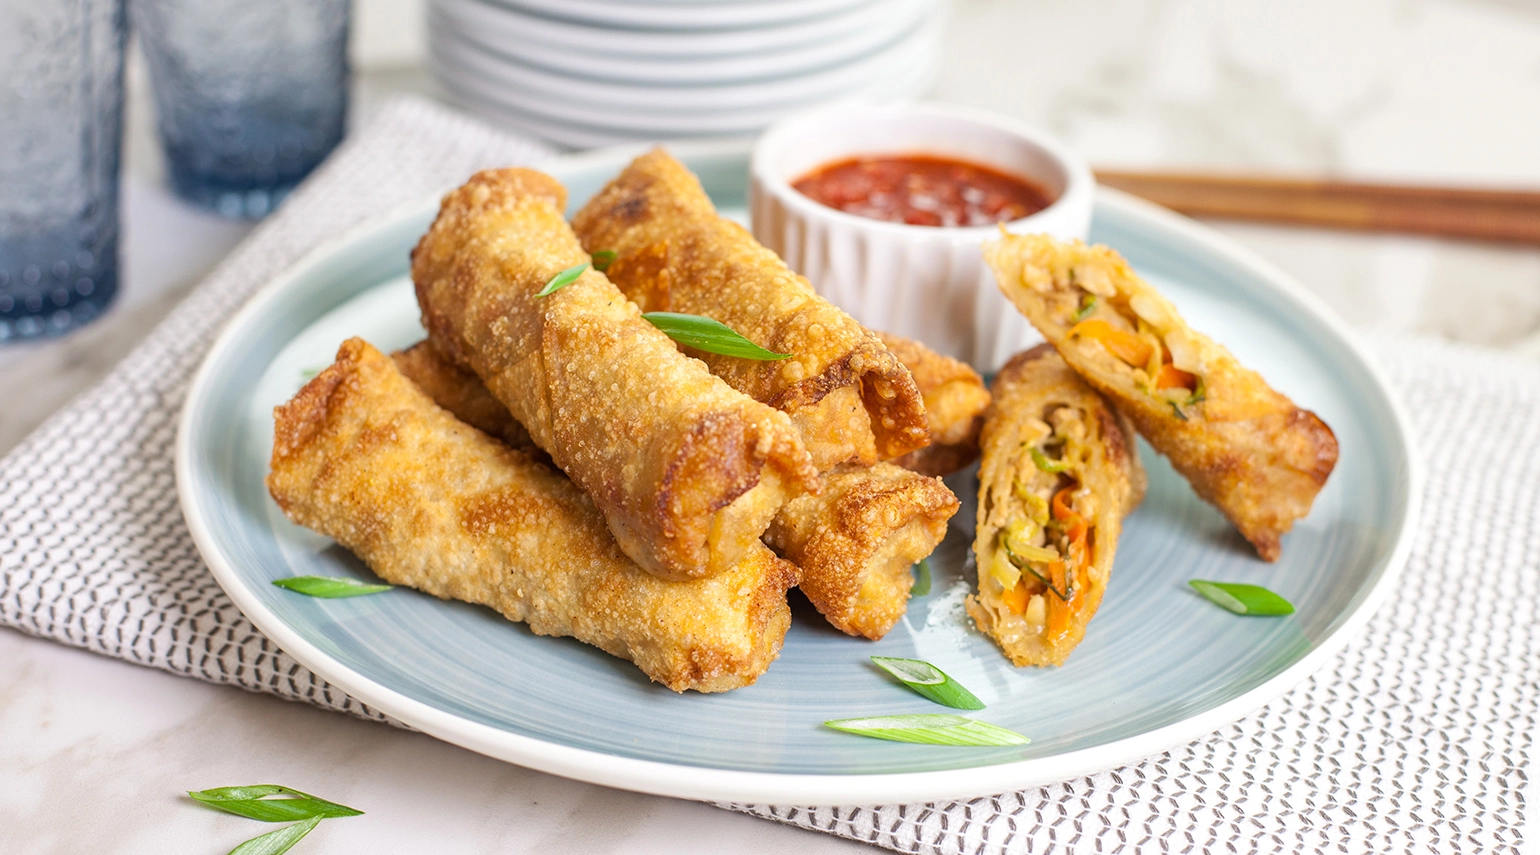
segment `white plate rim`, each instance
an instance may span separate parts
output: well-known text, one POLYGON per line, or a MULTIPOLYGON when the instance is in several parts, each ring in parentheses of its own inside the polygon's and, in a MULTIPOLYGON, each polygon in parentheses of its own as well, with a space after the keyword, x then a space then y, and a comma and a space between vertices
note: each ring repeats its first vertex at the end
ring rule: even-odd
MULTIPOLYGON (((1362 629, 1394 588, 1410 552, 1421 509, 1422 467, 1414 453, 1405 409, 1354 334, 1320 300, 1271 263, 1199 223, 1123 193, 1099 187, 1098 203, 1143 219, 1263 278, 1339 339, 1360 362, 1389 407, 1401 457, 1406 466, 1408 496, 1397 536, 1379 579, 1340 625, 1295 663, 1242 695, 1168 725, 1100 745, 1045 757, 978 767, 918 772, 843 775, 778 773, 709 768, 624 757, 551 743, 459 718, 368 679, 322 652, 273 613, 246 589, 225 555, 193 493, 191 425, 222 354, 237 341, 234 333, 285 292, 288 285, 349 243, 439 199, 441 195, 398 206, 318 245, 253 294, 225 325, 189 384, 178 423, 174 464, 179 501, 191 535, 217 581, 249 620, 284 652, 321 677, 371 707, 445 741, 502 760, 547 773, 626 790, 680 798, 749 804, 860 805, 927 802, 989 795, 1076 778, 1130 763, 1201 737, 1266 705, 1319 669, 1362 629)), ((572 168, 628 159, 651 146, 627 145, 556 158, 572 168)), ((680 157, 721 155, 744 148, 738 139, 668 143, 680 157)))

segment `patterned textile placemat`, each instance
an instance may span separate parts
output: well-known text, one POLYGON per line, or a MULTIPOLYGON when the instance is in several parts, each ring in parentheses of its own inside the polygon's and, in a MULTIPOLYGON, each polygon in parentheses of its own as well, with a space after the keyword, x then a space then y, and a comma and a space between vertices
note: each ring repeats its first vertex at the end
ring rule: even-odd
MULTIPOLYGON (((1489 352, 1408 338, 1375 338, 1369 344, 1409 411, 1425 469, 1424 524, 1399 588, 1359 638, 1319 674, 1262 710, 1200 741, 1101 775, 989 798, 945 804, 852 808, 810 808, 733 805, 733 809, 906 852, 939 853, 1157 851, 1518 852, 1540 678, 1540 366, 1489 352)), ((391 721, 313 675, 262 637, 225 596, 198 556, 178 508, 172 463, 176 424, 187 382, 223 324, 253 291, 313 246, 379 211, 452 185, 479 168, 538 161, 550 151, 421 99, 401 99, 353 137, 116 368, 0 461, 0 625, 129 661, 384 721, 391 721)))

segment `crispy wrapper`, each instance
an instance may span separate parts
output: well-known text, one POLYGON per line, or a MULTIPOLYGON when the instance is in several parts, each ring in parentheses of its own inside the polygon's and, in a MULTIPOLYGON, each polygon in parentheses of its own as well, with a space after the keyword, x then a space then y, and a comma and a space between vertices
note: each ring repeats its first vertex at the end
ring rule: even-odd
MULTIPOLYGON (((801 588, 815 606, 841 631, 874 639, 882 637, 905 612, 912 582, 909 566, 930 554, 944 537, 947 523, 960 503, 940 480, 906 471, 890 464, 880 463, 872 467, 842 466, 825 474, 822 493, 799 497, 781 508, 764 538, 782 555, 797 564, 802 572, 801 588)), ((458 370, 422 343, 393 356, 402 372, 449 412, 493 436, 508 437, 517 447, 523 429, 475 376, 458 370)))
POLYGON ((1114 561, 1122 518, 1142 500, 1147 480, 1136 453, 1131 426, 1106 400, 1082 381, 1046 343, 1012 358, 993 381, 994 400, 983 426, 975 550, 980 589, 964 604, 980 630, 992 637, 1015 665, 1062 665, 1081 640, 1103 596, 1114 561))
POLYGON ((908 372, 872 333, 820 296, 771 251, 759 244, 745 229, 719 215, 693 174, 660 148, 636 159, 574 216, 573 227, 589 252, 612 251, 618 255, 607 271, 612 281, 645 311, 668 311, 709 316, 771 351, 795 355, 784 361, 755 361, 691 351, 734 388, 791 416, 821 472, 841 462, 869 463, 902 455, 927 444, 924 404, 908 372))
POLYGON ((512 418, 507 409, 487 388, 474 373, 458 367, 437 352, 430 341, 423 340, 410 348, 390 354, 398 369, 437 404, 460 420, 479 430, 502 440, 505 444, 549 462, 522 424, 512 418))
POLYGON ((620 551, 593 503, 560 472, 468 426, 434 404, 373 347, 355 338, 341 345, 336 362, 275 411, 275 441, 267 487, 291 520, 331 537, 355 553, 383 579, 440 597, 487 605, 541 635, 570 636, 637 664, 650 678, 675 690, 722 691, 753 683, 777 656, 791 619, 784 592, 797 581, 797 570, 756 543, 732 569, 709 579, 671 582, 642 571, 620 551))
POLYGON ((1242 366, 1226 349, 1187 326, 1172 304, 1135 274, 1125 260, 1109 247, 1059 242, 1046 236, 1006 236, 985 246, 984 252, 1001 288, 1074 369, 1133 421, 1134 426, 1191 484, 1198 495, 1222 511, 1266 561, 1275 561, 1281 553, 1280 537, 1307 513, 1337 462, 1338 446, 1331 429, 1319 418, 1268 386, 1260 375, 1242 366))
POLYGON ((823 492, 794 499, 780 512, 765 535, 766 542, 802 570, 801 590, 833 626, 848 634, 876 640, 884 636, 905 613, 913 581, 910 566, 931 554, 945 536, 947 523, 960 506, 957 499, 939 478, 925 476, 885 462, 871 467, 844 465, 826 473, 823 492))
POLYGON ((668 579, 698 578, 729 570, 755 544, 782 503, 807 490, 818 490, 815 470, 788 416, 729 387, 649 323, 601 273, 588 268, 571 283, 544 297, 536 296, 560 272, 590 260, 561 216, 566 192, 554 179, 531 169, 483 171, 444 198, 439 215, 412 254, 412 270, 424 324, 437 351, 476 374, 566 475, 594 500, 623 551, 646 570, 668 579))
POLYGON ((889 463, 870 466, 842 465, 824 473, 824 491, 817 496, 802 496, 785 505, 765 533, 765 542, 802 569, 802 593, 841 632, 876 640, 887 634, 909 606, 909 591, 915 582, 909 567, 931 554, 947 532, 947 523, 958 510, 958 498, 939 480, 889 463))
POLYGON ((935 352, 920 342, 887 333, 877 332, 879 339, 909 370, 923 398, 931 444, 892 461, 897 465, 927 475, 945 475, 963 468, 978 458, 978 438, 984 414, 991 401, 991 396, 980 375, 964 362, 935 352))

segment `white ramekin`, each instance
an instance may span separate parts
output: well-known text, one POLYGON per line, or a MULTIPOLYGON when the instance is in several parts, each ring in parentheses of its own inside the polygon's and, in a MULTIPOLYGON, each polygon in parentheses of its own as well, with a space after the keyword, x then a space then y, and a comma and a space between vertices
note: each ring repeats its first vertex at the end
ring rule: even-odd
POLYGON ((1046 233, 1061 239, 1086 238, 1092 214, 1094 180, 1086 162, 1044 132, 1010 119, 971 109, 928 104, 845 105, 797 115, 773 125, 756 143, 751 161, 750 206, 753 234, 809 280, 818 291, 868 327, 918 339, 987 373, 998 369, 1013 353, 1041 339, 998 289, 981 256, 980 244, 999 233, 997 226, 954 228, 897 224, 855 216, 822 205, 794 190, 790 182, 825 164, 854 156, 915 154, 953 157, 1033 179, 1056 199, 1042 211, 1004 225, 1012 233, 1046 233))

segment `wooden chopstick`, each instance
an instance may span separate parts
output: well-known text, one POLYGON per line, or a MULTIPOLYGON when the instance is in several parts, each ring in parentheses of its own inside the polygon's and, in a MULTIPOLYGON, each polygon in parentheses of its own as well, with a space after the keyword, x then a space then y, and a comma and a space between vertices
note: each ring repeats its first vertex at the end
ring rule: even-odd
POLYGON ((1401 232, 1491 241, 1540 244, 1540 192, 1489 190, 1241 176, 1096 170, 1098 181, 1189 215, 1363 230, 1401 232))

